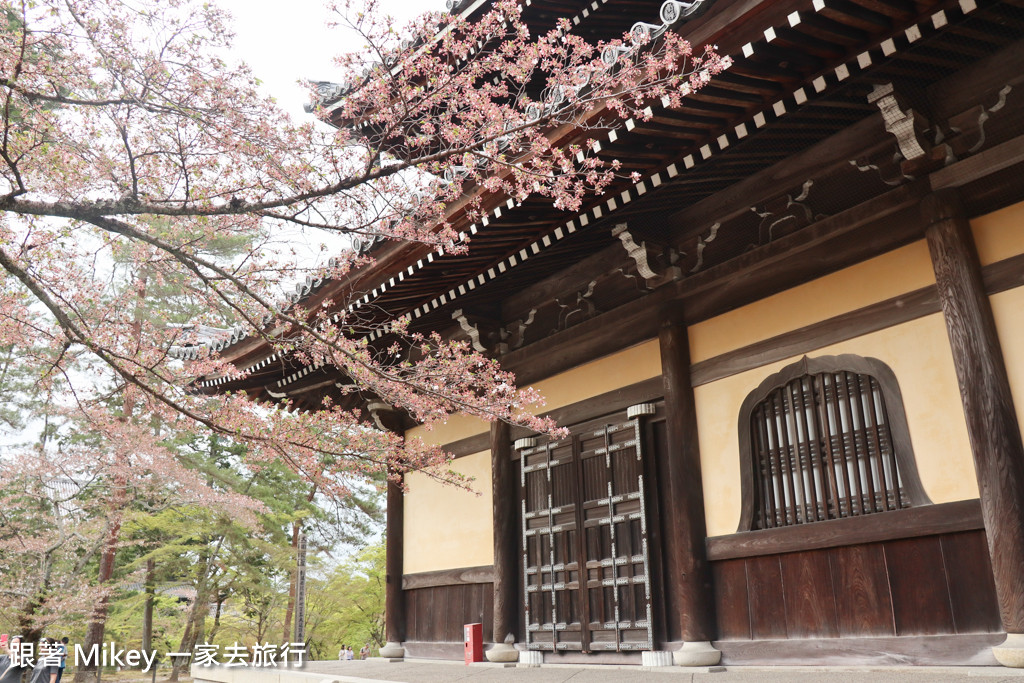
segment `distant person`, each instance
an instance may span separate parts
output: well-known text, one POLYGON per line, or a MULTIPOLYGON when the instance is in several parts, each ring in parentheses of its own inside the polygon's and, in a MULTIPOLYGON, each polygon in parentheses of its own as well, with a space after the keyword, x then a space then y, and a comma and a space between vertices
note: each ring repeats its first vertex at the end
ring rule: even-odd
POLYGON ((7 649, 6 654, 0 655, 0 683, 21 683, 22 673, 28 669, 21 664, 21 660, 20 645, 22 640, 20 636, 13 636, 7 643, 7 649))
POLYGON ((344 658, 348 661, 351 661, 355 659, 354 653, 352 648, 348 646, 346 653, 346 657, 344 658))
POLYGON ((347 656, 347 644, 342 644, 338 654, 338 660, 342 661, 346 660, 347 656))
POLYGON ((365 660, 369 658, 371 651, 369 643, 365 643, 361 649, 359 654, 361 660, 365 660))
POLYGON ((60 651, 61 658, 58 672, 57 681, 59 683, 61 680, 66 667, 69 638, 65 636, 61 640, 58 646, 60 651))
POLYGON ((60 669, 60 652, 57 639, 43 638, 40 642, 39 651, 36 658, 35 666, 30 676, 29 683, 56 683, 60 669))

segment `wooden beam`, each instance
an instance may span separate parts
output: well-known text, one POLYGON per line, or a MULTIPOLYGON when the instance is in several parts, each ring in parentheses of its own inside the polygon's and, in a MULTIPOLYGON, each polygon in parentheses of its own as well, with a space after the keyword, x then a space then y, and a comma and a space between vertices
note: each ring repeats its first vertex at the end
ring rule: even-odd
POLYGON ((754 343, 694 364, 691 373, 694 386, 706 384, 778 361, 811 352, 816 349, 936 313, 940 310, 936 289, 932 286, 917 290, 754 343))
MULTIPOLYGON (((658 376, 539 414, 543 417, 550 417, 560 426, 569 426, 592 418, 598 415, 608 414, 626 409, 630 406, 659 398, 663 395, 662 378, 658 376)), ((486 431, 445 444, 440 447, 446 452, 457 458, 479 453, 488 449, 491 443, 490 431, 486 431)), ((536 433, 519 426, 510 427, 510 441, 536 433)), ((517 459, 519 454, 513 453, 512 458, 517 459)))
MULTIPOLYGON (((690 374, 695 387, 722 379, 778 361, 809 353, 820 348, 940 312, 941 308, 935 286, 928 286, 818 322, 780 334, 693 364, 690 374)), ((982 274, 986 292, 990 295, 1024 286, 1024 253, 982 267, 982 274)))
POLYGON ((920 236, 922 229, 916 206, 927 190, 925 183, 901 187, 739 256, 726 263, 661 287, 650 294, 503 356, 501 362, 504 368, 513 371, 522 386, 655 337, 663 319, 662 310, 677 306, 685 310, 686 324, 693 324, 903 245, 920 236))
POLYGON ((496 421, 491 424, 490 435, 492 478, 492 502, 494 558, 493 581, 493 639, 495 643, 504 643, 509 635, 515 638, 518 633, 519 612, 517 567, 520 555, 518 537, 519 523, 517 519, 518 486, 513 471, 510 425, 502 421, 496 421))
MULTIPOLYGON (((663 221, 671 227, 676 239, 675 246, 680 247, 682 240, 695 232, 706 231, 708 226, 716 222, 723 223, 742 214, 749 214, 751 206, 762 204, 776 197, 787 188, 798 187, 809 178, 826 176, 831 169, 848 168, 850 160, 866 155, 875 150, 892 146, 891 138, 886 134, 879 115, 873 115, 818 144, 748 178, 689 207, 666 217, 663 221)), ((502 304, 502 318, 507 321, 525 317, 540 302, 549 301, 575 289, 583 289, 595 278, 619 268, 628 268, 630 260, 620 244, 616 243, 588 257, 561 269, 556 273, 508 297, 502 304)))
POLYGON ((984 528, 980 502, 976 499, 940 504, 928 505, 872 514, 776 528, 736 533, 707 539, 707 556, 713 561, 796 552, 974 530, 984 528))
POLYGON ((690 357, 687 330, 679 316, 662 327, 659 333, 665 398, 669 495, 665 501, 662 517, 665 521, 664 554, 667 573, 666 588, 673 593, 674 614, 668 617, 678 619, 681 636, 685 642, 706 642, 715 637, 716 623, 713 598, 713 583, 705 549, 706 528, 695 400, 690 377, 690 357))
POLYGON ((1024 634, 1024 469, 1024 450, 1000 343, 969 224, 960 200, 953 190, 927 196, 921 210, 927 226, 926 236, 935 272, 938 291, 953 354, 978 482, 1001 618, 1008 634, 1024 634))
POLYGON ((950 166, 940 169, 931 174, 930 179, 931 188, 936 191, 948 188, 960 187, 976 180, 1024 162, 1024 136, 1015 138, 967 158, 950 166))
POLYGON ((494 567, 489 565, 432 571, 402 575, 402 588, 407 591, 425 588, 471 584, 491 583, 494 579, 494 567))

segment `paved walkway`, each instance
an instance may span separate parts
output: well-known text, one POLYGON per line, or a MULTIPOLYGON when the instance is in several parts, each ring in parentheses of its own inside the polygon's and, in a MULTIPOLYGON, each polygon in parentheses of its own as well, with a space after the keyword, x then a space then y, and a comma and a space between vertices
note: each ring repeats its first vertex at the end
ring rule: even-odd
POLYGON ((324 674, 324 681, 344 683, 517 683, 749 683, 808 683, 825 680, 838 683, 950 683, 956 681, 973 681, 977 683, 1024 683, 1024 670, 989 667, 732 667, 693 671, 677 667, 665 669, 643 669, 639 667, 548 665, 539 668, 505 667, 487 664, 466 665, 459 663, 424 660, 408 660, 400 662, 373 659, 364 661, 341 662, 337 661, 309 662, 303 670, 307 673, 324 674))

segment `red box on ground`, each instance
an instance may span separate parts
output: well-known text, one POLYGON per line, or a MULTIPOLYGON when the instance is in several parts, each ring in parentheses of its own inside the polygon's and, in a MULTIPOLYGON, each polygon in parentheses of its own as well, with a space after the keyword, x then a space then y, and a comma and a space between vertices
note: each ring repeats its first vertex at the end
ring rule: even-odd
POLYGON ((464 660, 467 665, 473 662, 483 662, 482 626, 481 622, 464 625, 464 660))

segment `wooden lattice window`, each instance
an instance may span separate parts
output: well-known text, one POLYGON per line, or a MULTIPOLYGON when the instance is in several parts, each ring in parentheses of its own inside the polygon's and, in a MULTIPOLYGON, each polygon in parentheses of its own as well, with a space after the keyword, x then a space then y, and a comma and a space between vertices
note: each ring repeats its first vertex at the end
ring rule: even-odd
POLYGON ((748 463, 743 480, 743 511, 740 530, 766 529, 895 510, 929 502, 919 482, 898 384, 892 371, 882 361, 851 355, 805 358, 766 379, 742 404, 739 427, 741 451, 748 463))

